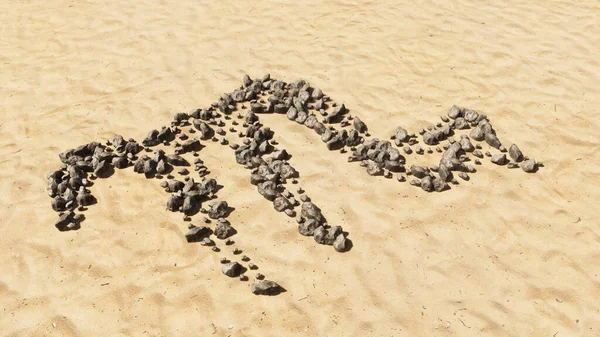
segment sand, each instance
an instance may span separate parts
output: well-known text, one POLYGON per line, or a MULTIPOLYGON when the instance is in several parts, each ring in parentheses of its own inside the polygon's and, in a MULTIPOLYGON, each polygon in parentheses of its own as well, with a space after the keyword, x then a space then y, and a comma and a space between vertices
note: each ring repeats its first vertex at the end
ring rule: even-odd
POLYGON ((597 1, 282 1, 8 1, 0 2, 0 157, 0 254, 0 336, 600 336, 600 231, 596 207, 600 196, 600 61, 600 9, 597 1), (268 72, 287 81, 303 78, 344 104, 369 125, 372 134, 388 137, 399 124, 413 131, 437 121, 453 103, 488 114, 504 143, 518 143, 525 154, 546 163, 536 175, 485 164, 469 180, 447 192, 429 194, 407 184, 369 176, 358 165, 347 163, 344 155, 329 153, 312 131, 278 116, 260 116, 276 133, 276 139, 294 156, 290 162, 302 173, 302 184, 329 219, 351 233, 354 248, 343 255, 298 234, 293 220, 273 210, 249 182, 248 172, 235 163, 233 155, 219 146, 206 147, 201 153, 214 177, 225 186, 218 196, 236 208, 230 219, 238 231, 237 243, 260 267, 260 272, 284 286, 287 292, 274 297, 254 296, 249 283, 223 277, 218 267, 219 255, 199 245, 185 243, 181 214, 164 211, 166 196, 158 184, 125 170, 106 180, 98 180, 92 190, 100 202, 89 209, 81 230, 62 233, 52 226, 56 218, 45 190, 45 174, 59 166, 58 152, 86 142, 107 139, 115 132, 141 140, 150 129, 169 124, 173 113, 203 107, 240 84, 244 73, 257 78, 268 72))

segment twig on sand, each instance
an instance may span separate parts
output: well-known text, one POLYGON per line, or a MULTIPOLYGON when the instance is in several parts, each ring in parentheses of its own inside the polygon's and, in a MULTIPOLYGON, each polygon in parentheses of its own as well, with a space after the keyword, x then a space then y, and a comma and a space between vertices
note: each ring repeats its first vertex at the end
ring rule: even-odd
POLYGON ((458 319, 463 325, 464 326, 470 329, 472 327, 467 326, 459 317, 458 319))
POLYGON ((301 301, 307 299, 309 296, 308 295, 298 300, 299 301, 301 301))

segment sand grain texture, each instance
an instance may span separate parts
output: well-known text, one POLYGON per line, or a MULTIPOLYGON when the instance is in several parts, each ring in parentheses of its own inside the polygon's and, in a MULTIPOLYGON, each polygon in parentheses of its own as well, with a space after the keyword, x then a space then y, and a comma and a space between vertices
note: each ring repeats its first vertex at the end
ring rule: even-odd
POLYGON ((5 336, 541 336, 600 336, 600 230, 596 208, 600 194, 600 56, 600 8, 597 1, 290 1, 7 1, 0 2, 0 168, 0 253, 0 335, 5 336), (471 179, 448 192, 428 194, 405 183, 369 177, 359 166, 346 163, 345 156, 329 153, 312 131, 277 116, 260 116, 276 133, 276 139, 294 156, 291 162, 302 174, 303 185, 333 224, 340 224, 350 232, 355 248, 343 255, 297 234, 294 221, 276 212, 250 185, 247 172, 217 144, 200 151, 215 178, 226 187, 218 195, 236 208, 230 219, 239 232, 236 238, 266 277, 281 283, 288 291, 274 298, 251 295, 250 284, 222 276, 218 267, 219 255, 183 239, 186 229, 180 215, 163 211, 166 198, 157 181, 147 181, 127 169, 106 180, 98 180, 92 189, 100 203, 90 208, 80 231, 60 233, 52 226, 56 218, 45 191, 45 173, 59 166, 58 152, 118 133, 141 140, 149 130, 167 124, 175 112, 203 107, 240 84, 244 72, 256 78, 267 72, 287 81, 304 78, 347 107, 369 125, 372 134, 387 138, 398 124, 415 131, 436 121, 453 103, 487 113, 504 143, 517 142, 525 154, 544 161, 546 167, 534 176, 485 163, 471 179))

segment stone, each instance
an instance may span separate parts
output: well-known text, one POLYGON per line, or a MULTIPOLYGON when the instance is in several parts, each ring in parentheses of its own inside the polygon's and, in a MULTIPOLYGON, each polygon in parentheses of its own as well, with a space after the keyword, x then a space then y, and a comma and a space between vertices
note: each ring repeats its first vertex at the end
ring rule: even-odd
POLYGON ((460 145, 462 150, 466 152, 473 152, 475 149, 474 145, 471 143, 470 139, 466 136, 461 138, 459 142, 460 145))
POLYGON ((183 203, 182 210, 186 215, 194 214, 195 213, 199 210, 200 206, 199 202, 198 201, 195 197, 191 196, 186 196, 183 203))
POLYGON ((438 192, 441 192, 447 189, 448 188, 448 184, 443 179, 439 178, 434 178, 433 181, 432 180, 434 190, 438 192))
POLYGON ((523 161, 521 165, 523 171, 527 173, 532 173, 536 172, 538 168, 538 164, 532 159, 528 159, 524 161, 523 161))
POLYGON ((483 141, 485 138, 485 134, 481 128, 479 127, 474 127, 469 134, 470 138, 474 139, 476 141, 483 141))
POLYGON ((235 229, 231 226, 229 222, 217 222, 215 226, 215 228, 214 233, 217 238, 223 240, 228 238, 232 236, 236 233, 235 229))
POLYGON ((292 207, 291 203, 285 198, 282 196, 277 196, 273 202, 273 205, 276 211, 281 212, 282 212, 292 207))
POLYGON ((399 174, 398 173, 396 177, 399 182, 404 182, 406 179, 403 175, 399 174))
POLYGON ((51 202, 51 205, 54 211, 59 212, 65 211, 66 209, 66 200, 59 196, 57 196, 53 198, 51 202))
POLYGON ((516 144, 512 144, 510 147, 508 152, 511 159, 512 159, 516 162, 521 162, 523 159, 523 155, 519 148, 516 144))
POLYGON ((434 188, 432 179, 430 176, 426 176, 421 179, 420 186, 423 190, 427 192, 431 192, 433 189, 434 188))
POLYGON ((324 220, 323 216, 321 212, 320 208, 313 204, 312 202, 308 201, 309 202, 304 202, 301 207, 301 215, 305 218, 309 219, 313 219, 320 223, 322 223, 324 220))
POLYGON ((187 242, 199 242, 204 238, 209 236, 212 232, 209 227, 201 226, 197 226, 199 227, 194 227, 189 230, 185 235, 187 242))
POLYGON ((72 212, 67 212, 61 215, 60 215, 58 220, 56 221, 55 226, 59 231, 62 231, 69 230, 68 225, 74 221, 74 216, 76 215, 72 212))
POLYGON ((277 191, 277 187, 275 183, 271 181, 264 181, 266 182, 259 183, 258 186, 258 192, 269 201, 274 201, 278 195, 277 191))
POLYGON ((76 199, 79 206, 87 206, 95 204, 97 201, 95 197, 90 193, 84 190, 83 191, 79 191, 79 192, 76 199))
POLYGON ((179 210, 179 208, 183 206, 183 198, 177 195, 170 195, 167 201, 167 210, 174 212, 175 212, 179 210))
POLYGON ((290 217, 294 217, 296 216, 296 212, 292 209, 285 209, 284 214, 285 214, 290 217))
POLYGON ((468 123, 464 118, 460 117, 456 119, 454 124, 454 128, 458 130, 461 130, 470 128, 469 124, 468 123))
POLYGON ((406 154, 411 154, 412 152, 412 150, 410 146, 405 146, 404 145, 403 150, 406 154))
POLYGON ((262 280, 252 285, 251 290, 253 294, 258 295, 270 295, 268 296, 276 295, 283 291, 283 289, 280 285, 275 282, 267 280, 262 280))
POLYGON ((222 264, 222 273, 227 276, 232 277, 239 277, 243 270, 243 267, 237 262, 230 262, 228 263, 222 264))
POLYGON ((305 236, 311 236, 313 235, 315 230, 320 226, 319 222, 313 219, 306 219, 308 220, 299 223, 298 228, 299 233, 305 236))
POLYGON ((319 99, 323 98, 323 94, 322 90, 318 88, 314 88, 311 94, 311 97, 315 100, 321 100, 319 99))
POLYGON ((486 133, 485 136, 485 140, 487 144, 497 149, 501 148, 501 144, 499 140, 495 134, 491 133, 486 133))
POLYGON ((372 160, 369 160, 368 162, 367 169, 367 173, 372 176, 378 176, 383 174, 383 170, 382 165, 372 160))
POLYGON ((220 201, 215 203, 211 204, 208 210, 208 216, 213 219, 216 219, 224 217, 227 215, 229 209, 228 205, 226 201, 220 201))
POLYGON ((460 172, 459 174, 458 172, 458 176, 462 179, 466 181, 468 181, 470 178, 468 174, 464 172, 460 172))
POLYGON ((483 153, 479 150, 474 150, 473 153, 474 156, 481 159, 482 158, 484 157, 483 153))
POLYGON ((411 174, 418 178, 423 178, 429 174, 429 171, 427 167, 421 166, 412 165, 410 168, 410 170, 411 174))
POLYGON ((358 133, 363 133, 367 132, 367 127, 365 123, 360 120, 360 118, 356 117, 353 121, 353 125, 356 131, 360 132, 358 133))
POLYGON ((509 162, 507 165, 508 168, 511 169, 518 168, 519 166, 519 164, 514 162, 509 162))
POLYGON ((463 112, 462 109, 461 109, 455 105, 454 105, 449 109, 448 113, 448 117, 452 118, 450 119, 455 119, 463 116, 463 112))
POLYGON ((338 252, 343 252, 347 250, 346 241, 347 241, 343 233, 338 235, 333 243, 333 245, 334 249, 338 252))
POLYGON ((491 162, 498 165, 504 165, 507 163, 507 159, 505 154, 496 154, 491 157, 491 162))
POLYGON ((326 230, 322 225, 315 230, 313 235, 316 242, 320 244, 329 245, 333 245, 337 237, 342 233, 342 228, 339 226, 334 226, 326 230))
POLYGON ((448 167, 444 164, 440 164, 438 168, 438 173, 441 179, 446 182, 451 181, 453 177, 452 173, 448 167))

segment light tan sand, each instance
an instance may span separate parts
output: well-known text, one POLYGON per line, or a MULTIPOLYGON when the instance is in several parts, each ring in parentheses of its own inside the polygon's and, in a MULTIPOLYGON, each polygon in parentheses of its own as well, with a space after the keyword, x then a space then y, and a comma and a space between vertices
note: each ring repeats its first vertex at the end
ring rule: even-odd
POLYGON ((600 336, 600 231, 597 205, 600 198, 600 10, 597 1, 208 1, 0 1, 0 213, 0 336, 600 336), (487 113, 504 143, 517 142, 526 155, 545 162, 546 167, 536 174, 496 167, 487 162, 466 182, 448 192, 427 194, 405 183, 369 177, 359 165, 346 163, 346 156, 328 152, 313 132, 280 116, 260 117, 276 131, 276 139, 294 156, 291 162, 301 172, 303 185, 332 223, 344 225, 355 247, 344 255, 298 234, 294 221, 274 211, 249 182, 248 172, 235 163, 231 150, 212 145, 201 151, 215 178, 225 186, 218 196, 237 208, 230 219, 239 232, 235 239, 268 278, 281 283, 288 291, 276 297, 253 296, 249 283, 223 277, 217 265, 220 255, 184 240, 185 226, 180 214, 164 211, 166 197, 157 180, 147 181, 128 169, 107 180, 98 180, 92 190, 100 202, 90 208, 81 230, 61 233, 52 226, 56 218, 45 190, 45 173, 59 167, 58 152, 118 133, 141 140, 150 129, 166 125, 175 113, 205 106, 240 84, 244 72, 258 78, 267 72, 288 82, 302 77, 348 107, 368 124, 374 136, 388 137, 398 124, 415 131, 439 119, 453 103, 487 113))

